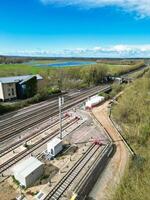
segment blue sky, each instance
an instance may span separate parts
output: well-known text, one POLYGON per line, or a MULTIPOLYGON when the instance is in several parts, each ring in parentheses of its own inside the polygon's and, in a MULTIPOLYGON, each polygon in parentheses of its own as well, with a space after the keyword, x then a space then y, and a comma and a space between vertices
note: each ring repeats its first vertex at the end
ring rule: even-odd
POLYGON ((102 57, 150 57, 150 0, 10 0, 0 0, 0 54, 20 55, 51 56, 79 56, 102 57))

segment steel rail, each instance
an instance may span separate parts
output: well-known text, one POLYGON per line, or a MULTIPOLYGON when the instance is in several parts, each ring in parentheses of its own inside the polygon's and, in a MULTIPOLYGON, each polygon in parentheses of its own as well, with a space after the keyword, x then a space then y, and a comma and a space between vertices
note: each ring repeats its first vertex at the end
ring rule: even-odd
MULTIPOLYGON (((55 99, 55 102, 51 102, 51 101, 47 104, 49 105, 45 105, 38 107, 37 108, 33 110, 29 110, 28 112, 24 113, 21 114, 12 118, 6 119, 4 121, 0 121, 0 129, 1 131, 4 125, 4 129, 7 124, 8 127, 8 123, 9 124, 16 121, 17 120, 23 118, 21 119, 25 119, 28 115, 32 114, 36 114, 37 112, 37 115, 40 111, 47 110, 47 108, 51 108, 48 106, 55 106, 59 103, 57 103, 57 99, 55 99)), ((71 99, 75 97, 69 97, 66 95, 65 94, 65 99, 71 99)), ((83 91, 85 92, 81 94, 84 94, 89 91, 93 89, 97 89, 96 88, 92 88, 87 91, 83 91)))
MULTIPOLYGON (((34 110, 29 110, 28 112, 20 114, 20 115, 10 118, 3 120, 5 121, 0 121, 0 131, 5 130, 6 124, 8 127, 9 123, 11 127, 11 123, 17 122, 16 124, 19 122, 17 121, 21 119, 23 120, 27 118, 29 116, 30 119, 30 116, 35 114, 35 115, 37 114, 38 115, 40 111, 44 111, 49 110, 51 109, 49 108, 57 105, 56 99, 55 102, 52 103, 52 102, 47 105, 37 108, 34 110)), ((67 99, 69 99, 68 97, 67 99)))
POLYGON ((74 190, 75 193, 78 193, 79 189, 80 189, 82 184, 84 183, 87 178, 87 174, 91 174, 90 173, 94 167, 94 164, 95 166, 97 162, 106 152, 107 150, 108 152, 108 149, 111 145, 111 143, 108 143, 103 149, 100 154, 98 154, 94 162, 90 168, 88 168, 88 170, 84 175, 80 181, 78 183, 74 190))
POLYGON ((86 152, 75 164, 68 172, 60 181, 44 199, 45 200, 55 200, 59 199, 66 190, 84 167, 88 162, 91 158, 97 151, 100 147, 93 144, 92 144, 86 152))
MULTIPOLYGON (((68 104, 64 105, 64 109, 63 110, 67 109, 83 101, 89 96, 91 96, 97 93, 97 89, 95 92, 95 90, 92 92, 80 95, 80 97, 73 98, 73 99, 66 103, 68 104)), ((13 130, 13 132, 11 127, 11 130, 8 126, 8 130, 7 133, 3 133, 0 138, 1 140, 2 141, 3 141, 9 137, 10 135, 14 133, 14 134, 18 134, 19 133, 29 126, 29 124, 24 125, 24 124, 21 123, 23 122, 19 122, 23 125, 21 126, 16 130, 13 130)), ((37 123, 41 123, 40 122, 47 119, 48 117, 56 115, 58 112, 58 108, 54 107, 56 108, 53 108, 53 111, 50 115, 49 111, 45 111, 49 113, 46 115, 42 115, 42 117, 40 112, 40 118, 38 118, 38 120, 34 118, 34 119, 32 122, 30 119, 30 127, 32 124, 32 126, 37 123)), ((101 89, 100 91, 106 91, 110 89, 111 88, 110 86, 106 86, 106 87, 101 89)))
MULTIPOLYGON (((33 133, 32 134, 27 136, 12 144, 4 149, 0 151, 0 157, 1 157, 10 152, 11 151, 12 151, 17 148, 17 147, 21 145, 22 142, 26 142, 32 139, 38 135, 39 135, 48 130, 59 123, 59 119, 58 119, 51 124, 47 126, 43 129, 41 131, 37 131, 33 133)), ((64 117, 63 120, 67 119, 69 117, 64 117)))
MULTIPOLYGON (((26 149, 19 154, 18 154, 11 158, 7 161, 4 163, 0 165, 0 173, 1 173, 9 168, 17 162, 24 158, 26 156, 30 154, 34 151, 39 148, 51 139, 58 135, 59 133, 59 128, 58 128, 49 135, 48 135, 43 138, 42 138, 33 145, 30 149, 26 149)), ((72 120, 66 124, 64 125, 63 130, 64 130, 72 125, 77 121, 78 121, 77 119, 75 120, 76 119, 72 120)))

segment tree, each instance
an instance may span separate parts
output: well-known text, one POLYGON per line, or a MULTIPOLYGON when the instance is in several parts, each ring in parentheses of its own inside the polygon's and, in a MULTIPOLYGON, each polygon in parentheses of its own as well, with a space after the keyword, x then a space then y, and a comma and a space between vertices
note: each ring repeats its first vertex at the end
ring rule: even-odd
POLYGON ((107 66, 101 65, 100 65, 96 64, 98 65, 93 65, 89 67, 84 67, 86 68, 81 69, 81 77, 89 86, 92 85, 98 85, 99 83, 103 82, 104 77, 107 75, 107 71, 108 71, 106 67, 107 66))

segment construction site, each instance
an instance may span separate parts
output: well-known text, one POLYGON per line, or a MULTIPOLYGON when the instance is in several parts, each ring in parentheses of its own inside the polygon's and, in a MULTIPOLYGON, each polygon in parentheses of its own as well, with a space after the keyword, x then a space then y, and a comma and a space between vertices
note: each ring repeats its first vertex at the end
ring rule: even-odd
MULTIPOLYGON (((0 194, 3 200, 7 199, 30 200, 35 199, 40 200, 53 199, 60 199, 64 200, 71 199, 85 199, 92 194, 92 189, 103 171, 113 156, 116 150, 116 145, 112 137, 109 132, 96 116, 93 111, 98 108, 102 108, 105 103, 105 98, 103 97, 90 95, 91 97, 86 97, 77 103, 71 107, 64 110, 65 104, 64 97, 59 97, 59 102, 57 99, 58 113, 45 120, 45 121, 38 125, 23 131, 23 135, 16 132, 16 135, 11 138, 6 135, 3 138, 0 161, 1 182, 0 187, 1 187, 0 194)), ((107 87, 101 90, 109 90, 109 87, 107 87)), ((23 111, 21 114, 25 115, 27 111, 23 111)), ((109 102, 107 107, 109 110, 109 102)), ((15 131, 12 128, 11 131, 15 131)))

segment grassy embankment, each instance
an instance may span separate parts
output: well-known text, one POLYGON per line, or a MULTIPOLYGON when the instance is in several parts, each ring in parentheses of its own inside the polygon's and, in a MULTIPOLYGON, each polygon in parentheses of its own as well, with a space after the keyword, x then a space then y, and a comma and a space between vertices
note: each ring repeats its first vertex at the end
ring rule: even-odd
POLYGON ((131 85, 124 90, 124 94, 118 100, 119 104, 115 105, 113 108, 112 113, 115 120, 120 126, 122 129, 123 135, 134 150, 136 154, 136 157, 130 161, 129 167, 126 171, 125 175, 113 198, 115 200, 129 200, 127 199, 136 200, 146 200, 150 199, 149 193, 150 183, 150 71, 145 74, 145 76, 137 80, 131 85))
POLYGON ((144 67, 144 62, 142 61, 138 61, 140 62, 136 62, 129 65, 108 65, 109 71, 109 73, 110 75, 119 76, 129 72, 133 71, 142 67, 143 65, 144 67))

